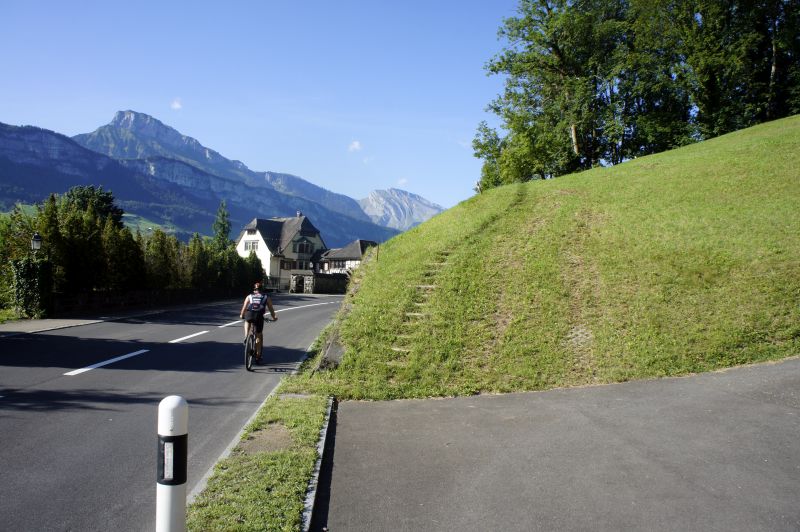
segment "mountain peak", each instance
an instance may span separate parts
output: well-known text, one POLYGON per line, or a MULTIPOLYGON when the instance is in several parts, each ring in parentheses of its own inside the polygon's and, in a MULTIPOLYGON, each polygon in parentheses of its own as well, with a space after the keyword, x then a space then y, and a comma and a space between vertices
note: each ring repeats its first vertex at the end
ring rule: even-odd
POLYGON ((173 128, 166 125, 157 119, 149 115, 131 110, 125 111, 118 111, 108 126, 122 130, 124 130, 144 136, 168 141, 173 143, 186 144, 189 137, 186 137, 173 128))
POLYGON ((142 158, 156 156, 172 157, 176 152, 184 156, 177 158, 186 162, 195 154, 199 153, 206 159, 219 158, 218 154, 203 147, 197 140, 184 135, 150 115, 130 110, 117 112, 110 123, 89 134, 76 135, 73 139, 85 147, 112 157, 123 158, 142 158))
POLYGON ((165 127, 163 123, 151 116, 146 114, 130 110, 118 111, 111 122, 110 125, 129 129, 139 124, 147 124, 155 122, 155 123, 165 127))
POLYGON ((441 206, 435 204, 415 194, 399 189, 391 188, 387 190, 375 190, 371 191, 368 198, 359 200, 359 204, 367 215, 377 224, 404 231, 432 217, 444 210, 441 206))

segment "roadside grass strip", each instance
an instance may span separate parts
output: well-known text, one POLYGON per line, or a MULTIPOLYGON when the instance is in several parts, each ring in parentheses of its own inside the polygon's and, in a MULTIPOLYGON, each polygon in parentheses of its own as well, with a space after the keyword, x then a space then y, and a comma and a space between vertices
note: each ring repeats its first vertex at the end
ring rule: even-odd
POLYGON ((275 395, 268 400, 244 432, 241 440, 228 457, 218 463, 205 488, 188 508, 187 529, 195 531, 217 531, 226 530, 249 531, 298 531, 304 528, 304 513, 308 519, 308 490, 321 453, 317 446, 328 409, 329 399, 321 396, 289 396, 275 395))

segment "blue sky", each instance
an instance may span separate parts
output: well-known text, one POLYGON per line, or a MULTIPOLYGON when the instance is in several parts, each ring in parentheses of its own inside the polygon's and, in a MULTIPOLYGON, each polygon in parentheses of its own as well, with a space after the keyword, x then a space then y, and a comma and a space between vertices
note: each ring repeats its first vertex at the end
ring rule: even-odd
POLYGON ((474 158, 470 144, 480 120, 496 121, 484 109, 502 89, 503 79, 487 76, 483 65, 503 48, 496 34, 504 18, 515 15, 517 0, 306 1, 184 2, 43 1, 4 0, 0 22, 0 122, 15 125, 34 125, 69 135, 88 133, 109 122, 118 110, 133 110, 151 115, 231 159, 238 159, 254 170, 291 173, 323 187, 359 199, 375 189, 402 188, 448 208, 471 196, 480 172, 480 161, 474 158))

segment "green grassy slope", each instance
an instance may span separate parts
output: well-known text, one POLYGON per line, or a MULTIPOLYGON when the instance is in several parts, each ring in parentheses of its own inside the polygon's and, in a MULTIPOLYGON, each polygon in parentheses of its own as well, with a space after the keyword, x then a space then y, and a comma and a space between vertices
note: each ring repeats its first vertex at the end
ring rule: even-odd
POLYGON ((379 399, 532 390, 691 373, 800 354, 800 117, 792 117, 666 153, 558 179, 504 187, 479 195, 381 246, 378 254, 358 271, 358 291, 347 299, 348 312, 336 327, 347 352, 338 369, 299 376, 284 388, 334 394, 341 398, 379 399))

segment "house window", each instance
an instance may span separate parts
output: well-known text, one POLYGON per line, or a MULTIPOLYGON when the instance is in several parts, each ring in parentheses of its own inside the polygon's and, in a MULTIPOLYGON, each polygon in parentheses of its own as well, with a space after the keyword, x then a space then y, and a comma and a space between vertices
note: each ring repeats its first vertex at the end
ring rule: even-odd
POLYGON ((313 253, 314 248, 312 243, 308 241, 304 240, 296 243, 294 247, 296 252, 299 254, 309 254, 313 253))
POLYGON ((244 246, 245 251, 257 251, 258 249, 258 242, 257 240, 254 240, 250 241, 245 241, 244 246))
POLYGON ((255 235, 256 231, 255 229, 248 229, 247 231, 247 235, 251 235, 249 236, 255 235))

